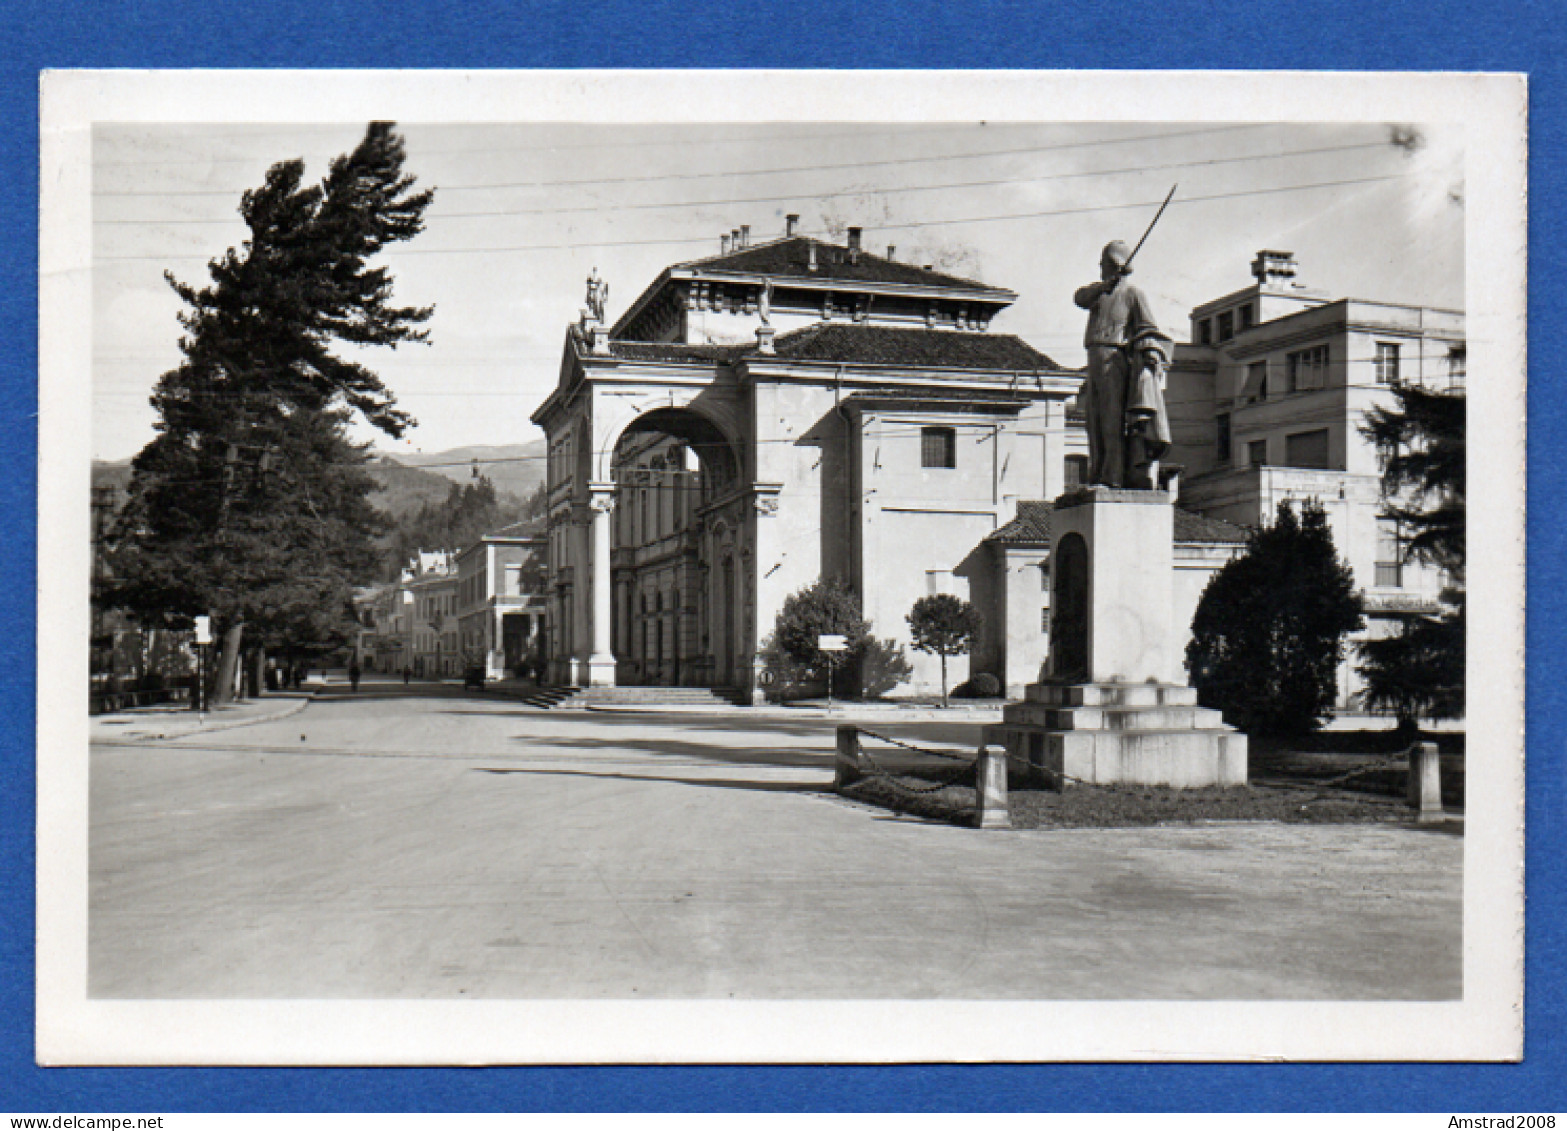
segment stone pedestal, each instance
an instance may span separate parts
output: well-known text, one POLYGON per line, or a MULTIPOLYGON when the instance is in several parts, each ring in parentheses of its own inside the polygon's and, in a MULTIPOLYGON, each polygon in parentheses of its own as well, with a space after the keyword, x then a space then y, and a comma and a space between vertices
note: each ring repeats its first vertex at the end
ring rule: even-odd
POLYGON ((1167 492, 1088 487, 1061 496, 1052 514, 1052 617, 1050 653, 1045 678, 1027 687, 1024 701, 1007 705, 1001 724, 986 729, 985 742, 1006 747, 1012 770, 1056 788, 1075 783, 1132 783, 1192 787, 1245 784, 1247 777, 1247 737, 1222 723, 1219 712, 1197 707, 1196 692, 1182 681, 1181 649, 1186 627, 1172 623, 1173 501, 1167 492))

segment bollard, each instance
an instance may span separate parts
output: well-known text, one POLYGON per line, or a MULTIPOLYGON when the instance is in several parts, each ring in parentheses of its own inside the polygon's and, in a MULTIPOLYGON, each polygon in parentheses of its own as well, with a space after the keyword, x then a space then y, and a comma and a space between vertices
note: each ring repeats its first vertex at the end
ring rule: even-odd
POLYGON ((837 740, 835 763, 835 789, 840 789, 857 781, 864 776, 860 766, 858 730, 855 725, 840 725, 836 728, 837 740))
POLYGON ((1412 745, 1407 753, 1409 761, 1406 796, 1409 805, 1418 810, 1417 821, 1439 821, 1444 815, 1441 796, 1440 763, 1437 744, 1429 742, 1419 742, 1412 745))
POLYGON ((980 745, 976 761, 977 789, 979 812, 979 829, 1010 828, 1007 773, 1007 757, 1005 749, 995 749, 980 745))

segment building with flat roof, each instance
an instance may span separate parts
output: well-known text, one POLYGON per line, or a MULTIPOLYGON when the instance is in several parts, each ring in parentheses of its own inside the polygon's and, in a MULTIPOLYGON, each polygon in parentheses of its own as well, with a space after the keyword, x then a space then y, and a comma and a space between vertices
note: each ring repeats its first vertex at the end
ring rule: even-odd
POLYGON ((489 680, 513 675, 542 657, 546 627, 544 563, 548 541, 540 523, 525 520, 484 535, 455 555, 457 639, 463 670, 482 669, 489 680))
MULTIPOLYGON (((1197 307, 1191 312, 1192 344, 1177 346, 1166 393, 1174 445, 1168 460, 1183 465, 1179 503, 1194 512, 1253 527, 1271 522, 1282 502, 1315 499, 1324 507, 1340 554, 1352 568, 1368 617, 1367 637, 1391 634, 1402 617, 1434 613, 1447 580, 1435 569, 1403 560, 1401 531, 1384 513, 1379 455, 1359 431, 1369 409, 1394 403, 1393 388, 1404 382, 1440 391, 1463 391, 1466 378, 1465 316, 1459 311, 1337 297, 1298 285, 1294 255, 1286 251, 1262 251, 1252 263, 1254 284, 1197 307)), ((1350 661, 1341 667, 1339 706, 1351 707, 1360 684, 1350 661)))

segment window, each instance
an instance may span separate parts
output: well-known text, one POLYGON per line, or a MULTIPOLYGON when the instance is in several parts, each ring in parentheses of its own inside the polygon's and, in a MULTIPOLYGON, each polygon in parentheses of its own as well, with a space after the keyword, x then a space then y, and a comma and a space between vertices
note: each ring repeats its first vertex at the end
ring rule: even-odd
POLYGON ((1267 443, 1265 439, 1247 442, 1247 463, 1254 466, 1266 465, 1267 461, 1267 443))
POLYGON ((1065 458, 1065 487, 1069 489, 1083 485, 1086 480, 1089 460, 1087 456, 1079 455, 1070 455, 1065 458))
POLYGON ((504 569, 504 596, 521 596, 521 564, 505 564, 504 569))
POLYGON ((1199 344, 1206 346, 1212 344, 1212 322, 1208 319, 1203 319, 1197 323, 1199 344))
POLYGON ((1449 391, 1456 391, 1464 389, 1466 381, 1466 345, 1457 345, 1450 349, 1447 359, 1447 367, 1448 387, 1449 391))
POLYGON ((1329 359, 1328 345, 1320 345, 1309 349, 1288 354, 1287 360, 1289 391, 1294 392, 1321 389, 1326 386, 1326 371, 1329 359))
POLYGON ((1400 346, 1396 343, 1377 342, 1376 347, 1375 370, 1377 384, 1393 385, 1399 383, 1399 360, 1400 346))
POLYGON ((955 430, 948 427, 925 427, 921 429, 922 451, 922 468, 955 468, 955 430))
POLYGON ((1234 336, 1234 316, 1233 311, 1227 311, 1218 315, 1217 322, 1217 340, 1221 343, 1231 340, 1234 336))
POLYGON ((1228 463, 1232 458, 1231 416, 1227 413, 1217 414, 1215 419, 1217 436, 1217 458, 1219 462, 1228 463))
POLYGON ((1380 517, 1377 521, 1377 547, 1374 582, 1377 587, 1392 588, 1402 588, 1402 549, 1397 520, 1380 517))
POLYGON ((1268 400, 1267 375, 1267 364, 1265 360, 1249 364, 1246 386, 1246 399, 1249 404, 1268 400))
POLYGON ((1251 304, 1245 304, 1238 308, 1239 327, 1238 328, 1239 332, 1244 332, 1253 326, 1253 308, 1251 304))
POLYGON ((1292 467, 1325 469, 1329 467, 1329 432, 1326 428, 1286 435, 1286 465, 1292 467))

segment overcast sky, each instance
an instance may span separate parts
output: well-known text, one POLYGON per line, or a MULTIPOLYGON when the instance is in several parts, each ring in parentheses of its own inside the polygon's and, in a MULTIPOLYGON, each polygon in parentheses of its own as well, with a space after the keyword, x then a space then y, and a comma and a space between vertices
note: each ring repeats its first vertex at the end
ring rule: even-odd
MULTIPOLYGON (((1438 126, 1205 124, 863 126, 837 122, 755 126, 409 125, 407 170, 436 192, 423 235, 386 253, 400 304, 434 304, 430 346, 373 351, 366 358, 420 424, 401 441, 363 431, 380 449, 434 452, 465 445, 518 443, 539 437, 527 417, 557 381, 565 330, 582 305, 585 278, 595 266, 610 285, 611 322, 670 264, 719 252, 718 234, 749 223, 754 244, 782 235, 786 213, 799 212, 804 233, 829 237, 847 223, 864 227, 866 247, 1013 289, 1021 297, 991 328, 1019 335, 1064 365, 1082 365, 1082 317, 1071 291, 1097 275, 1098 250, 1112 237, 1135 243, 1173 182, 1180 190, 1137 262, 1137 276, 1173 337, 1186 341, 1189 308, 1250 283, 1249 262, 1262 247, 1296 251, 1300 281, 1333 294, 1461 309, 1464 305, 1463 170, 1459 136, 1438 126)), ((311 180, 360 139, 362 126, 99 126, 94 129, 93 456, 123 460, 153 436, 148 396, 159 375, 178 364, 178 301, 162 274, 202 283, 206 261, 246 238, 237 203, 275 161, 301 156, 311 180)))

